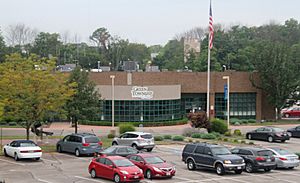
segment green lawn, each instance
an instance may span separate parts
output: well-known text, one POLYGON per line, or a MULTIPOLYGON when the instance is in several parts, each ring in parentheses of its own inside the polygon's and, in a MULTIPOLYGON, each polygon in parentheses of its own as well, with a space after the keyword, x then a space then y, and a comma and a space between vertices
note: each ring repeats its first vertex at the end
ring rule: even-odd
MULTIPOLYGON (((250 123, 245 124, 241 124, 241 125, 254 126, 260 126, 275 125, 282 125, 295 124, 299 124, 300 126, 300 120, 277 120, 279 121, 274 122, 276 121, 269 122, 271 121, 264 122, 250 123)), ((234 126, 233 124, 232 126, 234 126)))

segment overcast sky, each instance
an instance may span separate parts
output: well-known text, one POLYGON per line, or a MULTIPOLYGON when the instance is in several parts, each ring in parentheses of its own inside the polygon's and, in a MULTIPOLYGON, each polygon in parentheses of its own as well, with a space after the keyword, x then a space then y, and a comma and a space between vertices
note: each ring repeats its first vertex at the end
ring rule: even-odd
MULTIPOLYGON (((3 33, 8 25, 23 23, 32 28, 36 28, 40 31, 61 33, 68 31, 72 34, 76 34, 80 35, 80 40, 86 42, 93 31, 99 27, 106 27, 112 35, 118 35, 133 42, 144 43, 148 45, 159 44, 164 44, 178 34, 197 26, 206 27, 208 24, 208 16, 209 0, 0 0, 0 26, 3 33)), ((225 25, 240 24, 249 26, 266 24, 272 21, 281 23, 290 18, 294 18, 300 21, 300 0, 213 0, 213 12, 214 22, 225 25)))

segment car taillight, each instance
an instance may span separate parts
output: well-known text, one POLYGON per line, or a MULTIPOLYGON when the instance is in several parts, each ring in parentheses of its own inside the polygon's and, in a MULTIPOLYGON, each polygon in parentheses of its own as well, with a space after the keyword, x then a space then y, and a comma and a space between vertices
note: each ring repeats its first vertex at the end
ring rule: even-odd
POLYGON ((99 141, 98 143, 101 147, 103 145, 102 141, 99 141))
POLYGON ((91 144, 87 143, 83 143, 81 144, 85 147, 87 147, 91 144))
POLYGON ((263 157, 258 156, 257 158, 256 156, 256 160, 259 161, 265 161, 265 158, 263 157))
POLYGON ((286 161, 287 159, 288 158, 280 157, 278 158, 281 160, 286 161))
POLYGON ((138 142, 143 142, 145 140, 143 138, 139 137, 137 138, 138 142))
POLYGON ((20 151, 20 153, 28 153, 30 152, 26 150, 24 151, 20 151))
POLYGON ((34 150, 34 152, 42 152, 42 150, 34 150))

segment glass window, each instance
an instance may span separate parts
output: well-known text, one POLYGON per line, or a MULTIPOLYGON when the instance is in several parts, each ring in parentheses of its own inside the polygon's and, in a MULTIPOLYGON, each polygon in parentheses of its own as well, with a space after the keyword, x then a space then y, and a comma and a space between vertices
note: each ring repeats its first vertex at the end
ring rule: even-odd
POLYGON ((199 154, 203 154, 204 152, 204 147, 202 146, 197 146, 196 151, 195 149, 195 153, 199 154))
POLYGON ((258 151, 257 154, 259 156, 272 156, 273 155, 272 151, 268 150, 261 150, 263 151, 258 151))
POLYGON ((187 144, 184 149, 183 151, 188 153, 192 153, 194 151, 195 147, 195 145, 189 144, 187 144))
POLYGON ((154 156, 149 156, 151 157, 146 157, 144 158, 147 163, 152 164, 157 164, 164 163, 164 159, 163 161, 160 157, 154 156))
POLYGON ((136 159, 137 162, 140 162, 145 161, 139 156, 137 156, 136 159))
POLYGON ((239 154, 244 155, 253 155, 251 151, 247 150, 241 149, 239 153, 239 154))
POLYGON ((212 146, 211 151, 214 155, 228 155, 232 153, 227 149, 228 148, 223 147, 213 147, 212 146))
POLYGON ((97 137, 86 137, 85 140, 86 143, 97 143, 101 140, 97 137))
POLYGON ((108 159, 106 159, 105 164, 109 166, 114 164, 112 162, 112 161, 108 159))
POLYGON ((209 155, 207 154, 211 154, 211 152, 210 148, 206 147, 205 146, 204 154, 209 155))

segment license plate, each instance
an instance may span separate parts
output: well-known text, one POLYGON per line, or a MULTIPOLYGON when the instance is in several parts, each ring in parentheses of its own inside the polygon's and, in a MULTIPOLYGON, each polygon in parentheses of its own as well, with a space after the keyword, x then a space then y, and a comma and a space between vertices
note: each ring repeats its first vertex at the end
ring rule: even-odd
POLYGON ((171 175, 170 172, 167 172, 166 175, 169 176, 171 175))
POLYGON ((265 161, 270 162, 271 162, 271 159, 268 159, 265 161))
POLYGON ((139 178, 139 176, 134 176, 135 179, 139 178))
POLYGON ((237 167, 237 169, 242 169, 242 167, 237 167))

